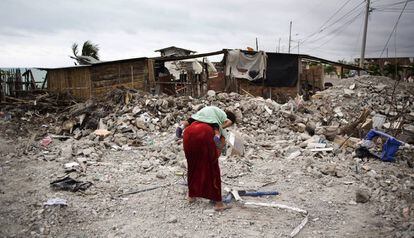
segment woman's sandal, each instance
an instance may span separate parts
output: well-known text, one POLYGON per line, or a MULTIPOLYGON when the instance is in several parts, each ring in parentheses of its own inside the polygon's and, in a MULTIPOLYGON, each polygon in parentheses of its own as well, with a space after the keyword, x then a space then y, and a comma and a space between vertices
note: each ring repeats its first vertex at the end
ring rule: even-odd
POLYGON ((232 205, 225 205, 222 207, 218 208, 214 207, 214 210, 218 212, 219 212, 233 208, 232 207, 232 205))

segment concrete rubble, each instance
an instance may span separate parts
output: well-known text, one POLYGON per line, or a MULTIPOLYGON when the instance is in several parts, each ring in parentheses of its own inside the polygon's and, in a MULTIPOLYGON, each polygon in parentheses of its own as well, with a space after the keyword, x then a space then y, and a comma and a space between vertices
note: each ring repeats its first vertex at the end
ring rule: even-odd
MULTIPOLYGON (((230 237, 242 235, 255 236, 263 235, 286 236, 302 221, 301 216, 271 209, 261 208, 245 210, 236 207, 217 215, 206 202, 188 206, 185 201, 186 187, 180 184, 185 179, 186 163, 181 141, 174 140, 174 132, 178 122, 185 119, 206 105, 215 105, 235 112, 239 121, 233 130, 238 132, 245 142, 243 156, 228 153, 220 158, 223 187, 258 188, 274 189, 281 192, 280 196, 258 198, 262 202, 276 202, 304 208, 309 212, 309 221, 300 233, 299 237, 364 237, 381 236, 414 237, 414 179, 413 166, 414 150, 409 146, 400 147, 395 163, 386 163, 379 160, 354 157, 354 152, 363 137, 374 126, 389 133, 398 133, 400 140, 413 144, 414 140, 414 87, 396 83, 388 78, 365 76, 341 80, 329 89, 315 93, 309 101, 293 100, 283 104, 271 100, 230 93, 221 93, 210 90, 204 98, 157 96, 131 90, 116 90, 103 101, 89 101, 68 106, 55 112, 40 112, 34 107, 4 107, 0 110, 11 114, 11 120, 0 120, 0 127, 3 132, 1 154, 1 181, 2 205, 1 212, 12 214, 1 218, 1 236, 44 236, 94 234, 94 230, 103 230, 105 234, 124 237, 142 233, 144 237, 160 237, 166 235, 175 237, 210 236, 230 237), (82 193, 54 192, 49 187, 49 182, 65 175, 65 171, 75 178, 93 183, 92 187, 82 193), (119 198, 113 195, 168 183, 172 186, 119 198), (67 200, 67 207, 51 206, 44 208, 40 205, 51 196, 67 200), (21 208, 17 206, 15 187, 31 196, 21 208), (158 223, 166 226, 164 235, 155 231, 158 223), (138 219, 142 223, 140 228, 131 223, 138 219), (34 187, 22 186, 22 181, 33 184, 34 187), (12 215, 18 219, 17 225, 10 221, 12 215), (259 215, 271 216, 273 220, 265 219, 259 215), (198 231, 193 234, 192 226, 198 227, 198 231)), ((378 150, 382 141, 376 141, 378 150)))

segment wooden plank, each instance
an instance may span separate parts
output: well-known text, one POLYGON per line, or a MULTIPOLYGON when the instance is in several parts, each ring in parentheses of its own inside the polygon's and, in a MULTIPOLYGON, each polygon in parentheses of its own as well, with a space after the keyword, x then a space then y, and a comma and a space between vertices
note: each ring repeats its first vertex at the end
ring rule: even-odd
POLYGON ((147 62, 148 78, 149 90, 152 90, 150 89, 155 88, 155 77, 154 64, 154 60, 152 59, 148 59, 147 62))

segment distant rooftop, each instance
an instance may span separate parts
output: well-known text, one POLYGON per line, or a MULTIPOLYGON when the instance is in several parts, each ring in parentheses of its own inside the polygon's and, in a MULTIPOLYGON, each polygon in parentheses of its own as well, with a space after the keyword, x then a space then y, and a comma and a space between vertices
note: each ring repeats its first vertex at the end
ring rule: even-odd
POLYGON ((154 51, 157 52, 164 52, 170 50, 185 51, 191 53, 196 53, 196 51, 194 51, 178 47, 172 46, 164 48, 160 49, 154 51))
POLYGON ((181 48, 173 46, 170 47, 164 48, 163 49, 155 50, 155 52, 159 52, 161 53, 161 57, 181 56, 187 56, 197 52, 190 50, 181 48))

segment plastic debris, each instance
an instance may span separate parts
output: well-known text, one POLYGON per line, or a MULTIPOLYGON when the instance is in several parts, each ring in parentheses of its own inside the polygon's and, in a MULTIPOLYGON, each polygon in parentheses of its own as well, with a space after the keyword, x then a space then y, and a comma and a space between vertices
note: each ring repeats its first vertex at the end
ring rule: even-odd
POLYGON ((46 147, 53 142, 52 138, 49 136, 44 137, 41 141, 42 142, 40 142, 43 147, 46 147))
POLYGON ((84 182, 78 181, 69 177, 66 177, 62 179, 56 180, 50 183, 50 186, 55 189, 69 191, 75 192, 80 191, 84 191, 91 186, 92 186, 92 183, 90 182, 84 182))
POLYGON ((67 201, 66 199, 58 198, 50 198, 52 199, 48 199, 47 202, 44 203, 44 206, 67 206, 67 201))

